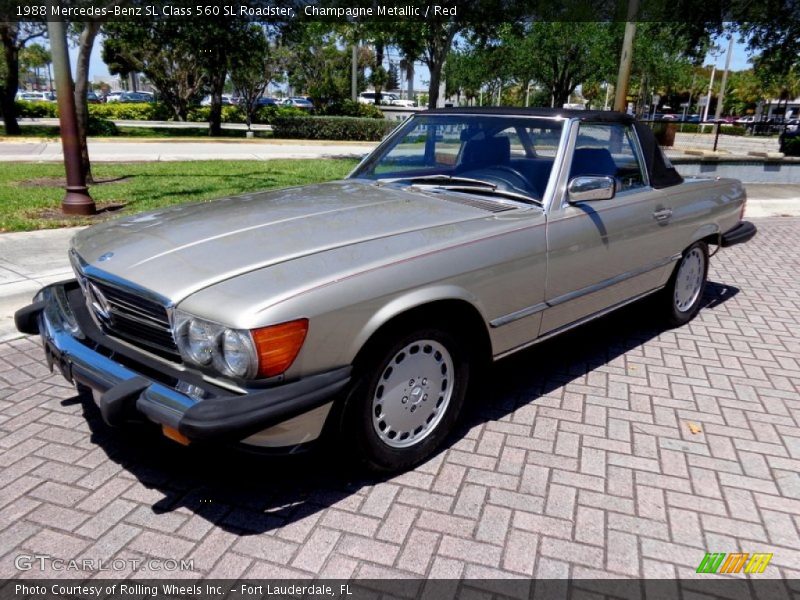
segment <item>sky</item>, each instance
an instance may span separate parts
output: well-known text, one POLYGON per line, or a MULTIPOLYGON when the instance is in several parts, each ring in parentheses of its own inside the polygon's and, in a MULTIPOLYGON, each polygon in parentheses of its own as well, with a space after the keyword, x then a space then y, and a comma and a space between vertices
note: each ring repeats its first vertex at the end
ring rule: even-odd
MULTIPOLYGON (((96 75, 104 77, 110 76, 101 56, 102 38, 98 37, 93 49, 90 65, 90 79, 96 75)), ((745 43, 735 42, 733 46, 733 54, 731 62, 731 70, 736 71, 746 69, 750 67, 745 43)), ((728 43, 727 39, 717 38, 714 42, 719 48, 719 52, 715 55, 710 53, 706 56, 705 64, 710 66, 715 64, 719 70, 724 68, 728 43)), ((427 68, 421 64, 417 64, 415 75, 415 86, 417 90, 422 89, 428 78, 427 68)), ((70 52, 73 74, 77 59, 77 48, 70 47, 70 52)), ((395 60, 399 58, 390 52, 390 59, 395 60)))

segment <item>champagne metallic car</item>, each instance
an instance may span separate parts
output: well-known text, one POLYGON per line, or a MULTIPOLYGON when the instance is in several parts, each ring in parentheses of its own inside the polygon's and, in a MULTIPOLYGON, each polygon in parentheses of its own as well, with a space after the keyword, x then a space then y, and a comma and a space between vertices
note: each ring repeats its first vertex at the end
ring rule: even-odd
POLYGON ((41 334, 48 361, 82 389, 89 388, 106 422, 114 426, 141 419, 159 425, 166 436, 184 444, 223 443, 287 450, 330 436, 376 470, 406 469, 432 454, 453 427, 478 368, 653 293, 666 321, 675 326, 688 322, 699 310, 709 263, 709 247, 725 247, 752 239, 756 227, 742 220, 746 195, 740 182, 730 179, 683 179, 663 155, 648 128, 625 115, 609 112, 503 108, 434 110, 420 113, 403 123, 344 180, 226 198, 213 202, 171 207, 94 226, 75 235, 69 250, 76 279, 46 287, 15 318, 21 332, 41 334))

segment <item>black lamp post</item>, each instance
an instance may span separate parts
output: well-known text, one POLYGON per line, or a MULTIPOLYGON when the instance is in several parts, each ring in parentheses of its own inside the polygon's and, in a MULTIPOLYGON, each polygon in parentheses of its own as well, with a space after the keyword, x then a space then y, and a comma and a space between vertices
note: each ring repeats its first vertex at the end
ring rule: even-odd
POLYGON ((84 215, 96 215, 96 206, 87 189, 84 175, 81 165, 81 156, 73 85, 68 53, 65 23, 61 21, 48 21, 48 27, 56 86, 62 144, 66 174, 66 193, 62 203, 62 210, 65 214, 84 215))

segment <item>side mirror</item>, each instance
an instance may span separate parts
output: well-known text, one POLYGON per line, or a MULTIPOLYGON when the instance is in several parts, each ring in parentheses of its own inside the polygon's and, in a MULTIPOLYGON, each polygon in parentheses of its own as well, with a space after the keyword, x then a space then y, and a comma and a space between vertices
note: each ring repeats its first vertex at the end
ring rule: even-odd
POLYGON ((607 200, 611 199, 615 196, 616 188, 615 178, 608 176, 579 176, 570 180, 567 188, 568 196, 568 202, 573 203, 595 200, 607 200))

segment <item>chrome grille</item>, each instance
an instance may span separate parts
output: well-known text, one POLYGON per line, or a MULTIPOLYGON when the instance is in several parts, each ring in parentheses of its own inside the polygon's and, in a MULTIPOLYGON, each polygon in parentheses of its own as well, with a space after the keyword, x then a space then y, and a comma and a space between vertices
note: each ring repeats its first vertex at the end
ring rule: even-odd
MULTIPOLYGON (((163 305, 136 292, 90 277, 86 279, 87 285, 83 287, 86 295, 88 285, 94 286, 102 295, 107 302, 110 318, 105 319, 94 311, 96 319, 100 322, 105 332, 160 355, 175 360, 180 360, 179 354, 172 332, 167 311, 163 305)), ((93 311, 90 300, 89 309, 93 311)))

